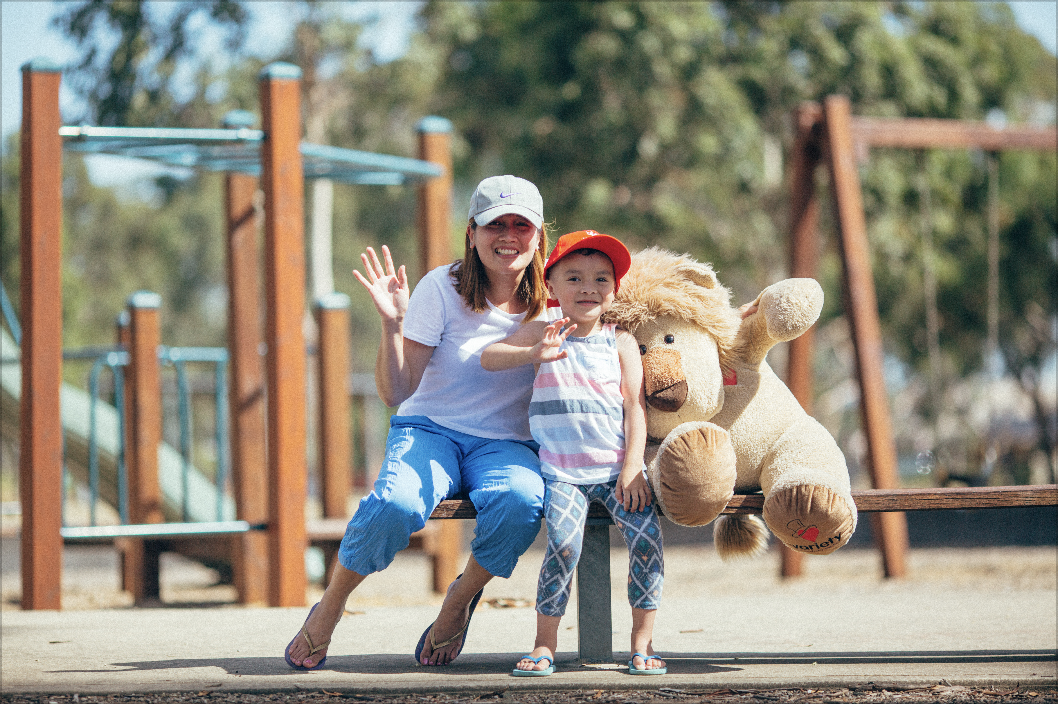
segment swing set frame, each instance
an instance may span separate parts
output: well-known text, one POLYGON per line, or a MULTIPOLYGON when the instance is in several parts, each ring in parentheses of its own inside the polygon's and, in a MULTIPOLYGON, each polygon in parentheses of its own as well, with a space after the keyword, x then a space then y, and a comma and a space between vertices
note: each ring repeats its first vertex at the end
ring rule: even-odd
MULTIPOLYGON (((820 166, 827 168, 838 235, 839 253, 842 264, 844 305, 852 339, 859 387, 862 424, 867 442, 866 460, 875 490, 899 491, 896 451, 883 372, 883 346, 857 162, 873 147, 916 149, 979 149, 991 152, 1010 150, 1057 151, 1057 127, 996 127, 984 122, 937 119, 886 119, 852 116, 849 98, 833 94, 820 103, 806 103, 795 112, 795 134, 789 170, 790 208, 789 256, 791 277, 816 277, 818 269, 820 204, 814 176, 820 166)), ((871 512, 873 534, 881 552, 885 577, 905 577, 908 530, 904 514, 899 510, 871 512)), ((789 344, 788 385, 808 413, 812 406, 812 363, 814 338, 812 329, 789 344)), ((781 576, 792 577, 801 575, 803 555, 783 547, 781 576)), ((1035 500, 1002 505, 1057 505, 1056 484, 1038 488, 1035 500)), ((965 504, 948 506, 943 502, 942 508, 969 508, 965 504)), ((946 489, 930 490, 945 495, 946 489)))

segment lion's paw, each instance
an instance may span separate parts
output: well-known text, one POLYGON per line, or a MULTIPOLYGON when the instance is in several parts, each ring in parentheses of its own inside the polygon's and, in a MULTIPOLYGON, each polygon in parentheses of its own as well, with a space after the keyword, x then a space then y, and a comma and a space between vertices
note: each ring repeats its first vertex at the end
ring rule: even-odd
POLYGON ((732 497, 736 476, 736 458, 729 432, 707 421, 681 424, 668 434, 660 446, 654 462, 649 469, 649 475, 660 509, 672 521, 680 525, 691 526, 705 525, 716 518, 732 497))
POLYGON ((846 543, 851 536, 856 520, 845 497, 829 488, 811 485, 799 485, 773 491, 765 500, 762 516, 772 532, 784 543, 797 552, 819 555, 831 553, 846 543))

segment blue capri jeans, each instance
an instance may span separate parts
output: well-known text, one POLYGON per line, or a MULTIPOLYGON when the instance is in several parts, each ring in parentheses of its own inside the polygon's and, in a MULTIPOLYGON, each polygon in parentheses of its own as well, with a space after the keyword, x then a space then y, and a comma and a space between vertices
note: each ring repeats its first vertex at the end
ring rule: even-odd
POLYGON ((364 576, 387 568, 397 552, 407 547, 411 534, 423 528, 430 514, 442 500, 466 493, 478 512, 471 552, 477 563, 494 576, 509 578, 518 560, 535 539, 540 527, 544 489, 535 443, 481 438, 447 429, 422 416, 396 416, 391 419, 384 462, 371 494, 363 498, 347 527, 339 549, 339 560, 345 568, 364 576))

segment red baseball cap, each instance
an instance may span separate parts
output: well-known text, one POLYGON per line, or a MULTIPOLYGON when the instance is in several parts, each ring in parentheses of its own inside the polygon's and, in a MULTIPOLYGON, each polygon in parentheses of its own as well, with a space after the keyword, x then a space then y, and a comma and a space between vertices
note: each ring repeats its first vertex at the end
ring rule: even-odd
MULTIPOLYGON (((618 291, 621 279, 629 270, 631 262, 631 257, 627 248, 617 238, 591 230, 583 230, 565 234, 559 238, 544 267, 544 275, 547 279, 549 269, 569 253, 585 248, 599 251, 608 257, 612 262, 615 278, 615 291, 618 291)), ((549 299, 548 306, 554 307, 559 305, 557 301, 549 299)))

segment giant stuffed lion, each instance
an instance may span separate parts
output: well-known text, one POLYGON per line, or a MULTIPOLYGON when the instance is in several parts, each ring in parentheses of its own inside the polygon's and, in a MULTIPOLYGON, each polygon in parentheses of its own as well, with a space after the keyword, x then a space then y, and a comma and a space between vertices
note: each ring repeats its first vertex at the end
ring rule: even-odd
POLYGON ((857 515, 844 456, 827 430, 806 413, 764 359, 774 344, 798 337, 818 319, 823 301, 823 291, 813 279, 789 279, 767 287, 756 300, 757 310, 746 318, 730 306, 730 292, 719 283, 711 267, 686 256, 653 247, 635 254, 608 317, 633 333, 643 354, 649 439, 646 455, 649 479, 661 512, 678 525, 702 526, 717 518, 734 493, 764 493, 763 523, 757 516, 724 514, 715 524, 714 539, 722 558, 754 553, 764 549, 768 537, 765 525, 787 546, 806 554, 827 554, 847 543, 856 525, 857 515))

